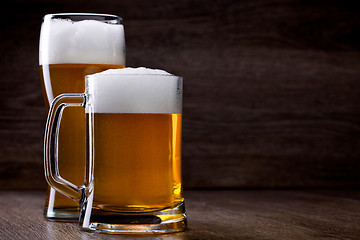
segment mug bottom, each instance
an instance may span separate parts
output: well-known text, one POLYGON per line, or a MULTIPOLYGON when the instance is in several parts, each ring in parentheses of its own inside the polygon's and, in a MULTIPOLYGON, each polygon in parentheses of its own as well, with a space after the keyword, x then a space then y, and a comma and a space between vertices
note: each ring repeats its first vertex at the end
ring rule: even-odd
POLYGON ((59 209, 45 210, 44 213, 45 218, 50 221, 72 222, 78 222, 79 220, 79 209, 77 208, 73 208, 75 209, 59 209))
POLYGON ((179 232, 186 230, 187 225, 187 221, 185 213, 184 203, 182 202, 174 208, 151 212, 135 213, 119 213, 108 215, 99 214, 95 211, 91 212, 91 216, 86 216, 86 211, 83 212, 85 215, 80 217, 80 228, 85 231, 87 231, 111 234, 161 234, 179 232))
POLYGON ((79 221, 80 209, 79 204, 74 201, 71 200, 67 197, 58 192, 53 188, 49 187, 45 204, 44 212, 44 216, 47 220, 51 221, 72 222, 77 222, 79 221))

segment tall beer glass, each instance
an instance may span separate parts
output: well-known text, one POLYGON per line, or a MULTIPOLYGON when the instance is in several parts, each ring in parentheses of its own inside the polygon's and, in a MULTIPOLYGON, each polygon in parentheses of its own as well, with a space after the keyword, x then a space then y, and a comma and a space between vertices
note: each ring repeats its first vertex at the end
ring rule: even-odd
POLYGON ((184 207, 181 180, 181 124, 182 102, 182 78, 159 70, 126 68, 107 71, 87 76, 86 81, 86 89, 84 94, 62 94, 53 101, 48 118, 45 135, 45 172, 48 183, 54 188, 79 202, 81 207, 80 227, 85 230, 91 230, 112 233, 162 233, 182 231, 186 228, 186 219, 184 207), (85 108, 87 133, 86 138, 87 150, 85 183, 80 186, 63 178, 58 171, 57 136, 59 131, 58 126, 62 121, 61 114, 64 108, 73 106, 81 106, 85 108))
MULTIPOLYGON (((56 14, 46 15, 43 19, 40 37, 39 59, 43 93, 47 110, 54 97, 64 93, 84 93, 85 75, 91 74, 112 68, 123 68, 125 64, 125 50, 124 29, 121 18, 113 15, 93 14, 56 14)), ((59 139, 59 147, 58 152, 60 160, 59 170, 64 177, 81 186, 84 181, 83 171, 85 159, 85 114, 80 109, 66 109, 64 113, 59 139)), ((45 206, 45 217, 51 220, 77 220, 79 216, 79 208, 78 204, 51 188, 48 189, 45 206)))

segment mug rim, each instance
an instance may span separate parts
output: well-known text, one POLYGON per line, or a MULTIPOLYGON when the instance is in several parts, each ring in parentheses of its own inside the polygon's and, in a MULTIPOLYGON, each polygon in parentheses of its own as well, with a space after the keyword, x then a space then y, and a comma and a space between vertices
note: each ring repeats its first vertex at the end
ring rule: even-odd
POLYGON ((93 13, 53 13, 51 14, 47 14, 43 17, 43 21, 57 18, 60 19, 68 19, 75 22, 77 21, 88 20, 96 20, 101 21, 106 23, 119 24, 123 25, 123 19, 119 16, 111 14, 93 13), (103 20, 97 19, 87 19, 84 17, 89 17, 99 18, 103 17, 104 18, 103 20), (85 19, 78 19, 80 20, 72 19, 71 17, 75 18, 79 17, 79 18, 83 17, 85 19))

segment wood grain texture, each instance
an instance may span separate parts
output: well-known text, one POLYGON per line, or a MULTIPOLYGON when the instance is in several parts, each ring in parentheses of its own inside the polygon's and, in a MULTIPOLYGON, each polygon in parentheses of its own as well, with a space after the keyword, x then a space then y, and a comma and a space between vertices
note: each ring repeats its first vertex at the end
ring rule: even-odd
POLYGON ((38 68, 38 41, 41 17, 47 13, 60 12, 107 12, 122 16, 125 24, 128 66, 144 66, 162 68, 184 77, 183 148, 183 173, 185 187, 358 187, 360 183, 360 38, 360 20, 358 16, 358 3, 354 1, 299 1, 295 0, 215 1, 196 0, 172 1, 161 0, 151 1, 68 1, 19 0, 15 1, 5 1, 2 19, 3 38, 0 47, 1 56, 0 61, 0 189, 42 189, 45 185, 42 169, 42 138, 46 114, 43 106, 38 68))
POLYGON ((121 235, 116 236, 94 233, 83 232, 79 230, 76 223, 69 223, 49 222, 43 218, 42 214, 45 192, 17 192, 9 191, 0 193, 0 239, 81 239, 160 239, 164 240, 203 239, 255 239, 259 240, 284 239, 300 240, 305 239, 344 239, 353 240, 358 239, 360 232, 360 227, 358 223, 360 218, 360 191, 215 191, 186 191, 185 194, 189 228, 186 232, 168 235, 132 237, 121 235))

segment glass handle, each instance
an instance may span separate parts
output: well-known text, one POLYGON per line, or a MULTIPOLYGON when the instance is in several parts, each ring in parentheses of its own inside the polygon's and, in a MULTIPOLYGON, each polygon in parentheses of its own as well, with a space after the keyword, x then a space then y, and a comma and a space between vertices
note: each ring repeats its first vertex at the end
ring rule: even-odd
POLYGON ((58 165, 58 143, 59 129, 62 115, 63 111, 66 107, 84 107, 86 99, 84 94, 63 94, 56 97, 51 104, 47 119, 45 131, 44 142, 44 160, 45 176, 48 184, 54 188, 58 191, 72 199, 80 202, 82 195, 80 187, 68 181, 60 176, 58 165))

